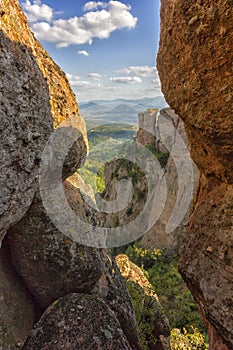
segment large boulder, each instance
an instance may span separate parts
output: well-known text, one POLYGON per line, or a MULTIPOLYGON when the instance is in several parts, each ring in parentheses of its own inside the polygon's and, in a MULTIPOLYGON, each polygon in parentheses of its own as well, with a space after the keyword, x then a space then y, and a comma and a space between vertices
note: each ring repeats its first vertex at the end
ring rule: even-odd
MULTIPOLYGON (((180 259, 179 264, 180 270, 184 278, 191 290, 203 313, 212 325, 211 335, 217 334, 224 338, 230 349, 233 349, 233 320, 232 316, 233 312, 232 300, 233 280, 233 204, 233 187, 229 185, 208 182, 205 186, 203 184, 201 197, 199 199, 189 232, 180 249, 180 259), (218 332, 213 332, 215 328, 218 332)), ((220 347, 212 345, 211 349, 221 349, 220 347)), ((215 335, 215 343, 217 343, 215 335)))
MULTIPOLYGON (((12 261, 17 271, 38 303, 42 308, 46 308, 49 304, 60 297, 72 292, 90 292, 102 274, 105 266, 106 257, 106 253, 104 249, 100 249, 88 247, 75 242, 70 239, 58 230, 52 222, 47 214, 40 197, 35 197, 33 203, 27 213, 15 226, 10 229, 7 236, 10 249, 10 253, 12 261)), ((65 187, 68 200, 73 210, 79 215, 79 209, 84 208, 84 204, 79 190, 70 183, 66 182, 65 187)))
POLYGON ((168 103, 184 121, 191 146, 192 156, 199 169, 207 175, 214 175, 220 179, 226 181, 233 182, 233 120, 232 116, 233 104, 232 86, 233 82, 232 64, 233 60, 232 42, 233 38, 233 24, 232 20, 233 10, 231 0, 220 0, 216 3, 212 0, 190 0, 185 2, 181 0, 161 0, 161 30, 160 45, 157 64, 164 94, 168 103))
POLYGON ((83 294, 71 294, 56 301, 48 308, 34 328, 32 332, 24 345, 23 350, 39 349, 42 350, 59 350, 63 349, 72 350, 91 350, 95 349, 110 350, 130 350, 131 348, 125 337, 118 321, 115 315, 102 299, 94 296, 83 294))

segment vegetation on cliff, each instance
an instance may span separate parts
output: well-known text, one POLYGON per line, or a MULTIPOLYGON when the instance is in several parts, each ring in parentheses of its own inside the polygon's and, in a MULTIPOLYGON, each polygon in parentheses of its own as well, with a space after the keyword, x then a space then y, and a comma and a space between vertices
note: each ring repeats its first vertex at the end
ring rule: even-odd
MULTIPOLYGON (((168 252, 157 249, 150 251, 142 247, 139 242, 135 244, 120 248, 115 249, 115 255, 124 252, 130 259, 133 263, 140 267, 143 272, 150 282, 158 297, 165 314, 168 318, 171 329, 171 349, 174 350, 194 350, 196 349, 203 350, 208 348, 206 343, 207 337, 206 328, 191 294, 178 271, 176 255, 171 256, 168 252)), ((133 284, 127 284, 133 302, 139 326, 139 332, 141 340, 144 349, 148 349, 148 338, 144 336, 153 326, 151 323, 151 307, 150 303, 142 305, 141 296, 137 289, 133 284)))

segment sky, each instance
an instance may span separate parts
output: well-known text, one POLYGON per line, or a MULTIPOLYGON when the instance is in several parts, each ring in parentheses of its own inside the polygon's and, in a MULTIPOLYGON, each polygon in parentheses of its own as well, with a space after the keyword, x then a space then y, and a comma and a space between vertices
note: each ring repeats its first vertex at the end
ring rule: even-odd
POLYGON ((102 99, 109 100, 119 98, 132 99, 161 96, 160 83, 155 63, 159 40, 159 12, 160 0, 93 1, 73 0, 20 0, 21 5, 28 18, 32 30, 38 39, 56 62, 65 71, 79 102, 102 99))

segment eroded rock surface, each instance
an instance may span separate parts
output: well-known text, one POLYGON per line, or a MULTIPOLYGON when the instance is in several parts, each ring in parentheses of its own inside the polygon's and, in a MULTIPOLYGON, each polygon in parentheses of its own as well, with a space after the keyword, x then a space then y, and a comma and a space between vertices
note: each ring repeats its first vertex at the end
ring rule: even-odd
POLYGON ((191 146, 191 153, 194 160, 203 174, 199 192, 193 214, 190 227, 181 246, 179 267, 184 278, 209 323, 210 349, 233 349, 233 327, 232 323, 233 307, 232 285, 233 281, 232 237, 233 233, 232 210, 233 155, 233 95, 232 91, 233 75, 232 67, 233 59, 232 43, 233 39, 233 9, 231 0, 207 1, 181 1, 163 0, 161 4, 161 34, 159 55, 157 63, 163 90, 166 99, 169 104, 184 121, 191 146))
POLYGON ((49 307, 36 325, 23 348, 25 350, 37 349, 44 350, 59 350, 63 349, 72 350, 91 350, 95 349, 112 350, 129 350, 131 349, 121 329, 120 324, 111 310, 101 298, 94 296, 83 294, 71 294, 61 298, 49 307))
POLYGON ((161 39, 157 65, 162 83, 162 89, 168 103, 184 121, 190 142, 193 160, 206 175, 214 175, 223 180, 233 181, 233 120, 232 116, 233 102, 233 95, 232 88, 233 82, 232 65, 233 57, 232 52, 233 30, 232 13, 232 0, 219 0, 216 4, 213 0, 201 1, 203 0, 182 2, 184 1, 162 0, 161 5, 161 39))
POLYGON ((0 90, 0 111, 1 151, 0 182, 0 241, 9 227, 22 217, 30 205, 36 190, 37 181, 36 178, 42 151, 49 134, 52 132, 52 119, 50 111, 48 89, 47 84, 29 48, 6 37, 0 28, 0 42, 1 46, 0 55, 0 73, 1 77, 0 90))
MULTIPOLYGON (((147 127, 153 129, 155 137, 150 145, 163 166, 166 180, 166 186, 167 192, 165 205, 160 217, 156 223, 141 240, 142 244, 149 249, 157 248, 162 249, 166 249, 171 252, 177 251, 179 244, 183 238, 188 226, 193 203, 193 196, 197 193, 199 185, 199 172, 196 166, 193 162, 188 162, 185 169, 185 164, 182 160, 186 157, 190 157, 190 147, 185 130, 184 124, 180 117, 170 108, 161 109, 157 122, 155 118, 149 118, 151 125, 147 122, 147 127), (181 218, 177 225, 173 229, 168 232, 167 228, 177 202, 180 208, 177 212, 176 216, 181 218), (163 133, 163 129, 168 129, 167 125, 169 125, 171 136, 167 137, 163 133), (186 188, 181 188, 179 181, 186 183, 186 188), (182 205, 185 201, 188 193, 189 201, 186 205, 182 205), (179 151, 174 152, 174 147, 179 147, 179 151), (190 197, 189 188, 193 194, 190 197)), ((137 140, 143 144, 144 140, 140 138, 137 140)), ((139 127, 140 125, 140 117, 139 119, 139 127)))

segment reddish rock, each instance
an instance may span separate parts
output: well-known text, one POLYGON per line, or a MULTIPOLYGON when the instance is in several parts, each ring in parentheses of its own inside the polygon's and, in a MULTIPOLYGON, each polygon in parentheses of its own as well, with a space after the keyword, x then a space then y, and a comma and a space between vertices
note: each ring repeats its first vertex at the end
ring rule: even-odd
POLYGON ((159 53, 157 61, 157 65, 162 84, 162 89, 168 103, 185 122, 188 136, 192 146, 192 157, 200 169, 207 175, 213 174, 223 180, 233 181, 233 120, 232 116, 233 104, 233 96, 232 92, 233 78, 232 66, 233 56, 232 50, 233 34, 233 10, 231 0, 220 0, 216 3, 212 0, 184 1, 162 0, 161 5, 161 36, 159 53))

